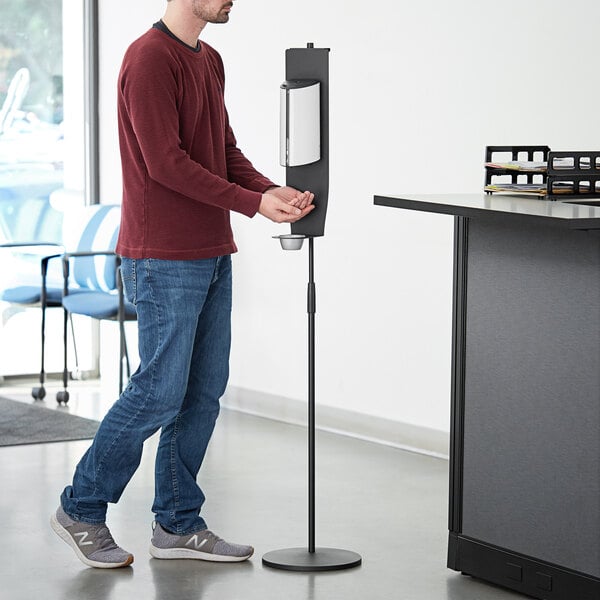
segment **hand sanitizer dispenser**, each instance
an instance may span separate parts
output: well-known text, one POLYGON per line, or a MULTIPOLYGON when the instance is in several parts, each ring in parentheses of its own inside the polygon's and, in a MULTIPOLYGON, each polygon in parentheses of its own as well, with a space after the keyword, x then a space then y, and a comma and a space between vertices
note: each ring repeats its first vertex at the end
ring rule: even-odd
POLYGON ((288 80, 281 85, 280 98, 280 165, 286 167, 295 167, 315 163, 321 159, 321 126, 320 103, 320 82, 315 80, 288 80))

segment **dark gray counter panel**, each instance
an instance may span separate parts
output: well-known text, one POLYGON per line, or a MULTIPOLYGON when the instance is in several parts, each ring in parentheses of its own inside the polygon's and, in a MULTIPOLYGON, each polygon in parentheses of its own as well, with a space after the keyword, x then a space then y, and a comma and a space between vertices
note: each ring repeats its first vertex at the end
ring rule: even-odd
POLYGON ((448 567, 543 600, 600 600, 600 206, 531 198, 477 194, 375 196, 375 205, 455 216, 449 506, 448 567))
POLYGON ((468 250, 466 326, 462 535, 575 570, 600 577, 600 233, 584 232, 472 218, 468 227, 468 250))

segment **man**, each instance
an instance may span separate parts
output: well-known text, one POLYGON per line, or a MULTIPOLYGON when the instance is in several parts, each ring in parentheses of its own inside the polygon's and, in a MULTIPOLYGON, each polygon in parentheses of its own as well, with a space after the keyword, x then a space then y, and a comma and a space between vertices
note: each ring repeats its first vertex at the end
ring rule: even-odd
POLYGON ((197 41, 206 23, 227 23, 234 2, 219 0, 169 0, 163 19, 128 48, 119 77, 118 111, 124 189, 121 227, 116 251, 122 256, 122 272, 127 299, 136 305, 138 317, 140 365, 126 389, 104 418, 93 442, 77 466, 72 484, 63 490, 60 506, 51 520, 52 527, 86 565, 105 569, 131 565, 134 557, 115 543, 105 523, 108 502, 117 502, 140 462, 144 440, 161 428, 155 468, 154 529, 149 553, 159 559, 184 558, 239 562, 252 556, 253 547, 228 543, 210 532, 199 512, 205 498, 196 480, 219 410, 219 400, 226 388, 230 343, 231 279, 231 253, 236 251, 229 220, 231 209, 251 217, 258 212, 276 222, 294 222, 312 211, 313 194, 278 186, 255 170, 237 147, 223 102, 224 74, 220 55, 206 43, 197 41))

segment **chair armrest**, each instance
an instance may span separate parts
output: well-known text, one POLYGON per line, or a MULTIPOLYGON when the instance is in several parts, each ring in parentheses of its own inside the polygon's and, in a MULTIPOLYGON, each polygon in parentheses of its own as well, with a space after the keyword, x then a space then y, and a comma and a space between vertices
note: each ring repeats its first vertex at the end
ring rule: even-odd
POLYGON ((41 258, 40 263, 41 269, 42 283, 42 287, 45 294, 46 282, 49 260, 53 259, 63 257, 63 253, 56 253, 58 254, 47 255, 41 258))
POLYGON ((113 255, 118 257, 114 250, 105 250, 103 251, 84 251, 66 252, 62 254, 63 258, 63 261, 68 261, 69 258, 74 257, 89 257, 106 255, 110 256, 113 255))
MULTIPOLYGON (((54 242, 34 241, 21 241, 19 242, 5 242, 0 244, 0 249, 36 247, 56 247, 64 250, 64 246, 62 244, 54 242)), ((40 260, 41 274, 42 279, 41 286, 41 303, 44 307, 46 303, 46 279, 49 260, 63 256, 63 252, 55 254, 42 256, 40 260)))
POLYGON ((113 250, 96 251, 90 250, 92 251, 84 251, 66 252, 60 255, 62 258, 64 283, 63 288, 63 294, 64 296, 68 295, 68 283, 70 272, 70 259, 80 257, 110 256, 114 256, 116 259, 117 276, 120 263, 120 256, 113 250))

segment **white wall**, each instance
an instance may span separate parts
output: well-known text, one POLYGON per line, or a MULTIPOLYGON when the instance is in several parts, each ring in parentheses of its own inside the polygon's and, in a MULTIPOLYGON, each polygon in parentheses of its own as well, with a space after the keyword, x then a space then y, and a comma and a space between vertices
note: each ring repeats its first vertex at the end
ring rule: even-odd
MULTIPOLYGON (((597 149, 600 140, 596 107, 600 88, 595 70, 597 24, 600 20, 600 4, 592 0, 529 0, 505 0, 502 4, 472 0, 404 2, 385 0, 375 3, 353 0, 236 0, 228 25, 208 26, 202 37, 220 50, 226 64, 228 109, 240 146, 260 170, 283 183, 283 169, 278 166, 278 87, 284 76, 284 49, 314 42, 316 47, 330 47, 331 180, 326 236, 316 241, 318 402, 439 430, 449 428, 451 318, 452 218, 372 206, 374 193, 479 192, 483 179, 483 156, 485 145, 548 144, 554 149, 597 149)), ((231 384, 298 400, 305 397, 306 283, 306 253, 284 253, 270 236, 287 230, 259 218, 234 217, 239 253, 235 258, 236 285, 231 384)), ((162 0, 104 0, 101 4, 102 168, 103 198, 121 197, 114 102, 116 76, 124 47, 163 14, 162 0)))

